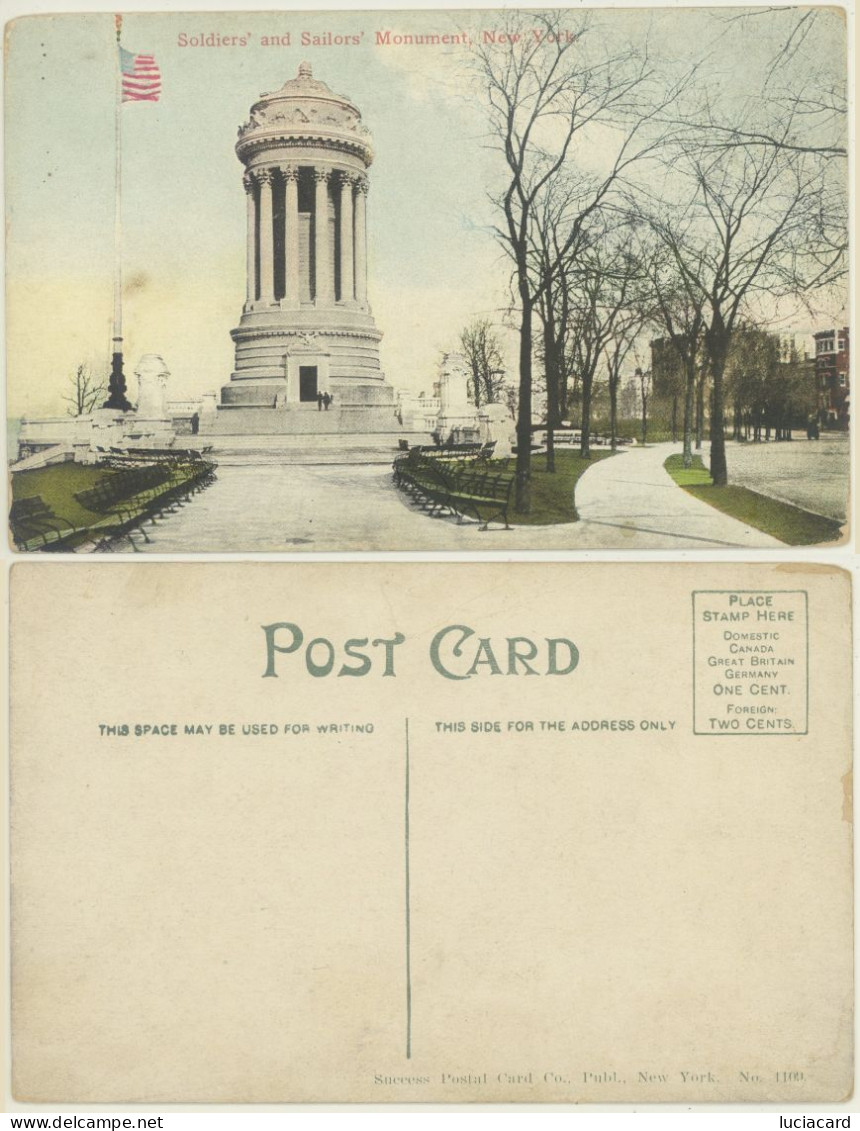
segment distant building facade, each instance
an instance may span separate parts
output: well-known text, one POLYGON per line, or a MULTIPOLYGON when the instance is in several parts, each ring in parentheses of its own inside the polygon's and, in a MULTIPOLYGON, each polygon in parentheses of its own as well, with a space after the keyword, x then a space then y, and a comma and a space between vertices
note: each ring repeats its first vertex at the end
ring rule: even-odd
POLYGON ((829 428, 848 429, 850 421, 850 339, 848 327, 815 333, 815 375, 818 403, 818 411, 821 424, 829 428))
POLYGON ((662 397, 670 397, 683 394, 684 384, 684 371, 679 349, 683 349, 686 338, 682 334, 677 337, 678 345, 669 337, 656 338, 650 342, 652 382, 655 395, 662 397))

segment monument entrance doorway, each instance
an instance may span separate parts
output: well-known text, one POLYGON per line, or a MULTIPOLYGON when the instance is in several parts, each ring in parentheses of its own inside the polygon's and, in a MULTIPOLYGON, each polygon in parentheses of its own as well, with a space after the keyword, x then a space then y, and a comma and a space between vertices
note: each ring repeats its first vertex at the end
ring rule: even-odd
POLYGON ((299 366, 300 402, 316 402, 318 394, 318 371, 316 366, 299 366))

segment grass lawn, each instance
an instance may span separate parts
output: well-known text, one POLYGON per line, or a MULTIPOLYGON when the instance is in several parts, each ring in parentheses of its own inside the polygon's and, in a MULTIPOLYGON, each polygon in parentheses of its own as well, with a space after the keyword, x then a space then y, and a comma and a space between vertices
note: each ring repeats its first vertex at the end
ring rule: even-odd
POLYGON ((41 468, 15 472, 12 476, 12 497, 16 500, 39 495, 57 516, 67 520, 73 526, 79 527, 91 524, 94 520, 94 513, 86 509, 74 498, 74 494, 93 487, 96 482, 113 474, 112 469, 67 462, 41 468))
POLYGON ((667 459, 664 466, 677 484, 693 495, 719 510, 790 545, 812 545, 837 540, 840 535, 840 524, 832 519, 817 515, 743 487, 729 484, 723 487, 714 486, 700 456, 694 456, 692 467, 684 469, 682 455, 674 454, 667 459))
POLYGON ((574 492, 577 481, 593 464, 614 454, 610 450, 593 451, 590 459, 584 459, 576 452, 555 450, 556 472, 551 474, 546 471, 546 454, 533 455, 531 467, 531 509, 529 515, 522 515, 511 509, 509 519, 512 525, 546 525, 576 522, 577 516, 574 504, 574 492))

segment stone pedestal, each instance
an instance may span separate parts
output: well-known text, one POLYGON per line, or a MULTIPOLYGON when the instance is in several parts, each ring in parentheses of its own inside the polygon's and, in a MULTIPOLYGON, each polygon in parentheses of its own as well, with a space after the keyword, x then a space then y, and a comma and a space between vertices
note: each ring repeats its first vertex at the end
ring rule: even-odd
POLYGON ((446 354, 443 359, 439 387, 440 407, 437 419, 436 430, 442 442, 466 442, 477 441, 479 437, 479 426, 476 408, 469 400, 468 391, 468 376, 465 359, 459 354, 446 354))
POLYGON ((478 409, 478 416, 480 431, 480 439, 482 443, 494 442, 493 458, 511 458, 516 441, 516 426, 508 408, 503 404, 488 404, 478 409))
POLYGON ((111 448, 123 446, 124 435, 126 423, 126 414, 110 409, 101 408, 94 411, 89 417, 90 429, 87 462, 98 462, 104 453, 110 452, 111 448))
POLYGON ((167 409, 166 390, 170 373, 161 355, 147 354, 141 357, 134 371, 138 381, 138 399, 135 412, 138 421, 148 421, 169 423, 170 419, 167 409))
POLYGON ((162 448, 171 446, 175 439, 175 430, 167 407, 166 392, 170 373, 162 357, 154 354, 146 354, 141 357, 134 371, 138 382, 138 402, 135 410, 125 415, 123 431, 122 446, 162 448))

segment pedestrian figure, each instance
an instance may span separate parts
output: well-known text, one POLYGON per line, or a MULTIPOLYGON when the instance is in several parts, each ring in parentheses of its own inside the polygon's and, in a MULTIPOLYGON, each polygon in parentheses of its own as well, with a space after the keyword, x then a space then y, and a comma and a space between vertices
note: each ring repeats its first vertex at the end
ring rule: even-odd
POLYGON ((328 411, 332 398, 327 391, 323 396, 323 404, 326 411, 328 411))
POLYGON ((318 411, 322 411, 323 403, 324 398, 322 393, 318 391, 317 397, 318 411))

